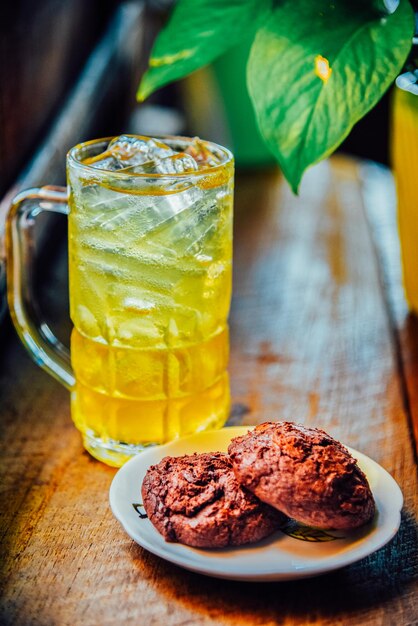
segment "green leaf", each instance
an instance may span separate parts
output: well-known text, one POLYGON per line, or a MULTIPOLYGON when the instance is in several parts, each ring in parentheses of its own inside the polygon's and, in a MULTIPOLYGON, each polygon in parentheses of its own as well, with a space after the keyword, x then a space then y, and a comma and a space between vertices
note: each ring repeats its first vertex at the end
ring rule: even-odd
POLYGON ((257 33, 249 58, 247 77, 250 94, 254 104, 260 129, 268 145, 277 159, 295 194, 306 168, 331 154, 348 134, 354 124, 374 106, 400 71, 410 49, 414 26, 414 16, 408 0, 402 0, 398 9, 391 15, 382 16, 369 3, 317 0, 300 0, 296 3, 288 0, 283 6, 277 8, 257 33))
POLYGON ((168 23, 158 36, 153 48, 149 63, 149 68, 142 78, 137 95, 138 100, 142 101, 155 90, 166 84, 183 77, 209 63, 228 49, 255 31, 257 25, 269 12, 272 0, 179 0, 168 23))

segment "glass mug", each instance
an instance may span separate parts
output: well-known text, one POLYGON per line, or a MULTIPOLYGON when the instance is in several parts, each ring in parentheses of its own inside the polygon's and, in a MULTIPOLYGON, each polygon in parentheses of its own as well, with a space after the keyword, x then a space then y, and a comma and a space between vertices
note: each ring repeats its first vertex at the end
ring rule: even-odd
MULTIPOLYGON (((230 401, 227 368, 229 349, 227 320, 231 297, 232 243, 233 157, 229 151, 215 144, 204 142, 216 159, 215 165, 186 173, 131 173, 129 169, 112 171, 97 168, 95 161, 108 145, 108 138, 79 144, 69 151, 67 158, 68 196, 65 188, 47 187, 22 192, 15 199, 9 212, 7 233, 9 305, 14 323, 21 339, 36 362, 70 390, 72 417, 83 438, 84 447, 96 458, 110 465, 119 466, 149 445, 156 445, 196 431, 221 427, 228 417, 230 401), (42 210, 68 214, 70 315, 74 326, 71 337, 71 355, 37 314, 30 279, 34 219, 42 210)), ((164 137, 163 141, 172 148, 185 150, 193 140, 179 137, 164 137)))

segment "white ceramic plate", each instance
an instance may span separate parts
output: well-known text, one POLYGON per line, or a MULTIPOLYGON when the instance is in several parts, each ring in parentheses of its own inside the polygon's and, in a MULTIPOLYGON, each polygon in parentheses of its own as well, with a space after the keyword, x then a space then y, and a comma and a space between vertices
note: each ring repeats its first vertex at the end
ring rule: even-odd
POLYGON ((175 543, 167 543, 146 517, 141 517, 145 511, 141 506, 141 487, 144 476, 149 466, 158 462, 167 455, 176 456, 197 452, 226 451, 231 438, 244 434, 248 431, 248 427, 231 427, 215 431, 198 433, 143 452, 126 463, 115 476, 110 489, 110 505, 114 514, 130 537, 143 547, 158 556, 187 569, 211 576, 238 580, 259 581, 286 580, 315 576, 348 565, 365 557, 385 545, 396 533, 400 524, 400 513, 403 502, 402 494, 395 480, 378 464, 360 452, 350 449, 369 481, 377 506, 377 515, 372 523, 354 532, 315 531, 306 527, 290 524, 285 532, 279 531, 257 543, 237 548, 219 549, 198 549, 175 543))

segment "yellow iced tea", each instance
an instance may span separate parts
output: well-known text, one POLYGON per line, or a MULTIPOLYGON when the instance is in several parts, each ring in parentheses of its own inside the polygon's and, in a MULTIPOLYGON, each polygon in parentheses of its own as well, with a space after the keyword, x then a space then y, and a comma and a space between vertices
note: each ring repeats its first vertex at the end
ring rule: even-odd
POLYGON ((410 309, 418 314, 418 200, 415 185, 417 180, 418 152, 418 96, 398 88, 394 92, 392 150, 392 155, 396 181, 398 210, 398 224, 402 257, 403 279, 405 293, 410 309))
POLYGON ((108 173, 70 172, 69 252, 71 317, 74 324, 71 345, 72 364, 77 382, 72 397, 73 420, 83 434, 85 446, 94 456, 116 466, 147 445, 157 444, 200 430, 222 426, 229 412, 228 351, 228 329, 227 322, 231 293, 232 229, 232 162, 227 164, 196 172, 187 180, 181 176, 155 181, 133 176, 131 181, 108 173))

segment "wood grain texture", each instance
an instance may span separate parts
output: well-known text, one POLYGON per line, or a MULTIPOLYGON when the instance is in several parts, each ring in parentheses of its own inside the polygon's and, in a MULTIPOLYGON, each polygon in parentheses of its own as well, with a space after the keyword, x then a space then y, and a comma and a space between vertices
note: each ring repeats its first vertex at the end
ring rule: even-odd
MULTIPOLYGON (((107 493, 114 471, 88 457, 70 420, 67 392, 34 365, 12 334, 3 338, 0 359, 0 407, 3 430, 1 454, 2 609, 1 624, 104 625, 118 623, 173 626, 326 624, 331 625, 411 625, 417 623, 417 498, 416 467, 405 399, 412 403, 399 366, 399 350, 406 351, 408 343, 396 345, 392 316, 388 306, 387 283, 382 280, 374 238, 387 236, 369 228, 363 205, 362 188, 358 165, 340 156, 309 171, 299 198, 293 197, 274 171, 240 177, 237 182, 235 285, 231 321, 232 340, 231 371, 234 404, 231 421, 249 423, 284 418, 323 427, 333 435, 376 459, 397 478, 405 494, 405 506, 401 531, 388 546, 359 563, 326 576, 289 583, 250 584, 216 580, 187 572, 145 552, 127 537, 109 511, 107 493)), ((59 324, 65 328, 63 307, 59 312, 58 286, 63 273, 58 265, 52 268, 56 283, 50 290, 59 324)))
POLYGON ((409 417, 411 433, 415 443, 416 458, 418 454, 418 317, 409 313, 402 286, 401 258, 396 215, 396 193, 394 180, 391 173, 388 169, 373 163, 363 163, 359 169, 360 176, 362 183, 362 193, 375 248, 375 252, 379 262, 380 276, 387 302, 388 313, 391 319, 393 338, 396 349, 399 369, 403 386, 405 409, 409 417))

